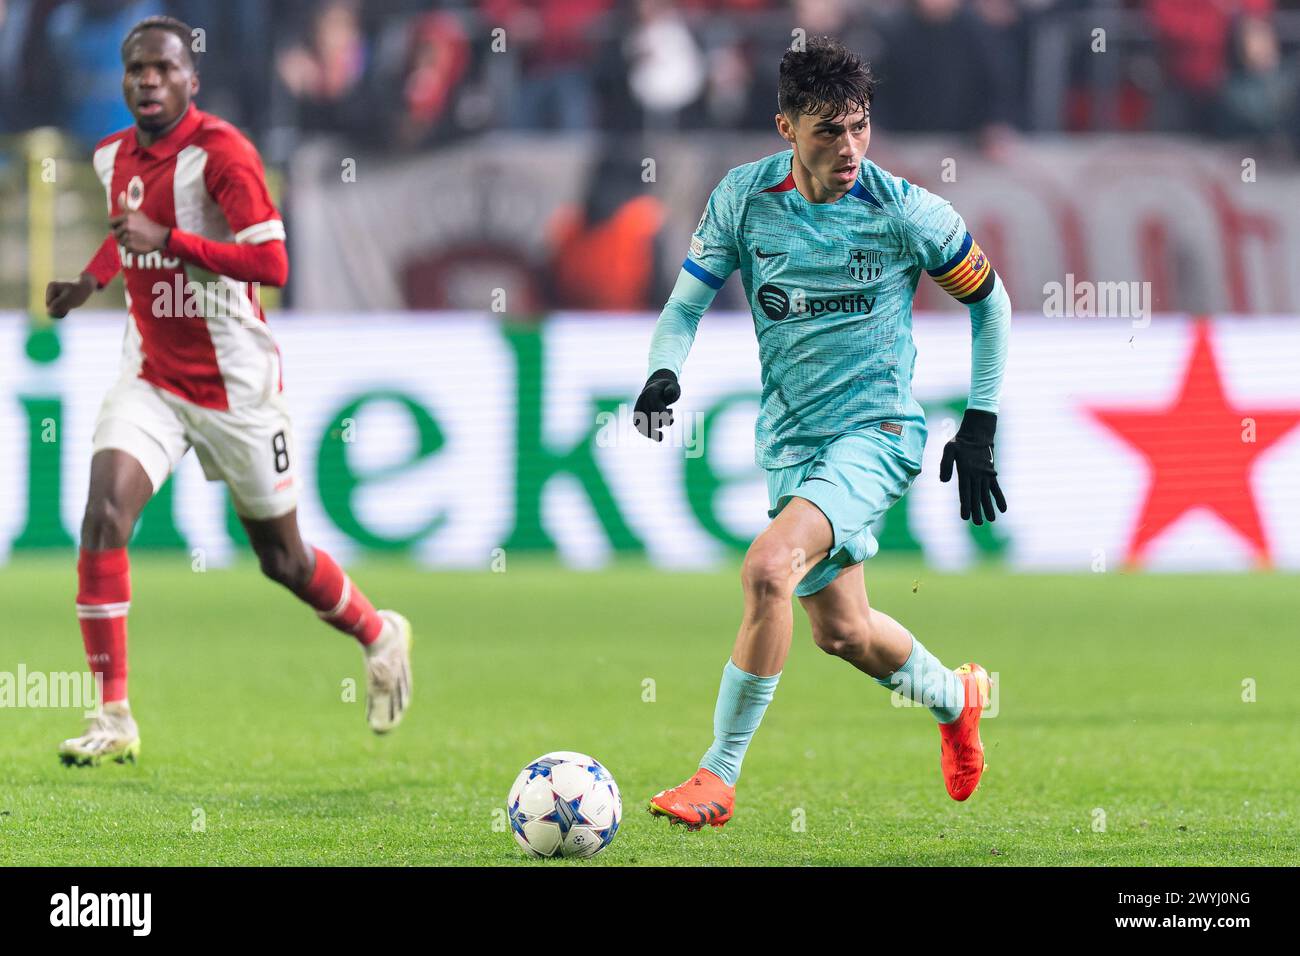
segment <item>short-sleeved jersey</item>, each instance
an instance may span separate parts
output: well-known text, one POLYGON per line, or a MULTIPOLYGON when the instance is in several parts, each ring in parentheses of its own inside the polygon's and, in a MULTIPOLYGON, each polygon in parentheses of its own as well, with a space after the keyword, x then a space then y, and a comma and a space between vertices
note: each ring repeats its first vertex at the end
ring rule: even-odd
POLYGON ((714 190, 693 239, 683 268, 716 290, 738 268, 751 310, 761 353, 761 407, 755 430, 757 464, 770 469, 805 461, 832 437, 877 423, 922 423, 924 414, 910 392, 916 353, 912 337, 912 301, 922 269, 929 271, 943 288, 964 302, 979 301, 993 288, 993 272, 951 204, 864 159, 855 186, 835 203, 817 204, 807 201, 795 187, 789 150, 731 170, 714 190))
MULTIPOLYGON (((118 246, 129 312, 123 362, 146 380, 201 406, 220 409, 262 401, 280 389, 280 362, 254 284, 216 275, 160 251, 137 256, 118 246)), ((261 161, 256 149, 233 125, 192 107, 176 127, 149 147, 139 145, 134 126, 101 140, 93 155, 94 168, 105 189, 110 216, 136 208, 156 222, 220 242, 258 243, 285 239, 284 225, 268 193, 261 161)))

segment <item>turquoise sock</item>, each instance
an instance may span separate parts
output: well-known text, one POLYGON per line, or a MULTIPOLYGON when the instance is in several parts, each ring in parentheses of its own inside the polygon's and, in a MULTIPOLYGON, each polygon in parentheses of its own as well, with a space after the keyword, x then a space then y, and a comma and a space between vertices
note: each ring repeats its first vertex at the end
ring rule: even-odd
POLYGON ((885 678, 874 678, 878 683, 904 697, 925 705, 940 723, 950 723, 958 718, 966 702, 964 687, 955 673, 946 667, 911 634, 912 646, 908 659, 897 671, 885 678))
POLYGON ((740 669, 729 659, 724 669, 717 700, 714 719, 715 740, 701 760, 700 766, 714 773, 730 785, 734 786, 739 776, 744 754, 773 696, 781 674, 766 677, 750 674, 740 669))

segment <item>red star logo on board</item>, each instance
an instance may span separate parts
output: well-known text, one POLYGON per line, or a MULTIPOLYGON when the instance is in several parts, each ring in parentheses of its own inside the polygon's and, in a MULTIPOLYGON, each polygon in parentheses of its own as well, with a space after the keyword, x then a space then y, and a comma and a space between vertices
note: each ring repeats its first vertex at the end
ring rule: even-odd
POLYGON ((1288 434, 1300 421, 1300 408, 1282 409, 1238 406, 1226 395, 1213 347, 1210 322, 1202 320, 1195 323, 1191 355, 1176 394, 1167 406, 1155 408, 1090 408, 1086 411, 1144 456, 1149 470, 1149 483, 1127 551, 1128 563, 1141 565, 1154 541, 1186 514, 1201 508, 1212 513, 1249 544, 1259 567, 1271 566, 1268 538, 1260 516, 1251 479, 1254 466, 1260 455, 1288 434))

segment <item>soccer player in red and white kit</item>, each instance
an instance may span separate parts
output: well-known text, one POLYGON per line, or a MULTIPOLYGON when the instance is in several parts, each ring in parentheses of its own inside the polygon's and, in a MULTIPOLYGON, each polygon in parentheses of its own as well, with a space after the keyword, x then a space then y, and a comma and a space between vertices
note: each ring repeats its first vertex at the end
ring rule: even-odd
POLYGON ((258 151, 236 128, 192 105, 200 81, 190 27, 170 17, 151 17, 134 26, 123 42, 123 93, 137 123, 104 139, 94 152, 94 167, 106 190, 111 233, 76 282, 50 282, 46 297, 49 315, 60 319, 123 270, 128 310, 122 376, 103 401, 94 432, 89 495, 82 528, 76 606, 90 669, 103 675, 102 708, 83 736, 64 741, 58 752, 67 765, 135 760, 141 740, 127 700, 126 622, 131 599, 127 545, 141 510, 192 446, 208 479, 225 481, 264 573, 314 608, 323 620, 361 642, 367 665, 367 720, 379 734, 397 725, 410 701, 410 624, 397 612, 377 610, 326 552, 304 545, 297 523, 297 462, 290 422, 283 399, 279 355, 258 299, 257 284, 284 285, 288 270, 284 225, 269 196, 258 151))

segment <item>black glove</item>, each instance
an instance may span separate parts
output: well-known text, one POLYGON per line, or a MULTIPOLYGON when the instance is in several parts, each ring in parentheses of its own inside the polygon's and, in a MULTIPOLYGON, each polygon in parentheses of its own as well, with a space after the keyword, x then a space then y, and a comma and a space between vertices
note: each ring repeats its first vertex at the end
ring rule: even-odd
POLYGON ((967 408, 956 436, 945 445, 940 466, 940 481, 949 482, 955 461, 957 470, 961 518, 980 526, 983 522, 980 511, 989 522, 996 521, 993 506, 995 500, 1000 511, 1005 513, 1007 509, 1006 501, 997 481, 993 455, 993 442, 997 418, 996 413, 967 408))
POLYGON ((634 424, 638 431, 646 437, 656 441, 663 441, 661 429, 673 424, 673 412, 667 407, 680 398, 680 388, 676 374, 669 369, 660 369, 651 374, 637 400, 634 411, 634 424))

